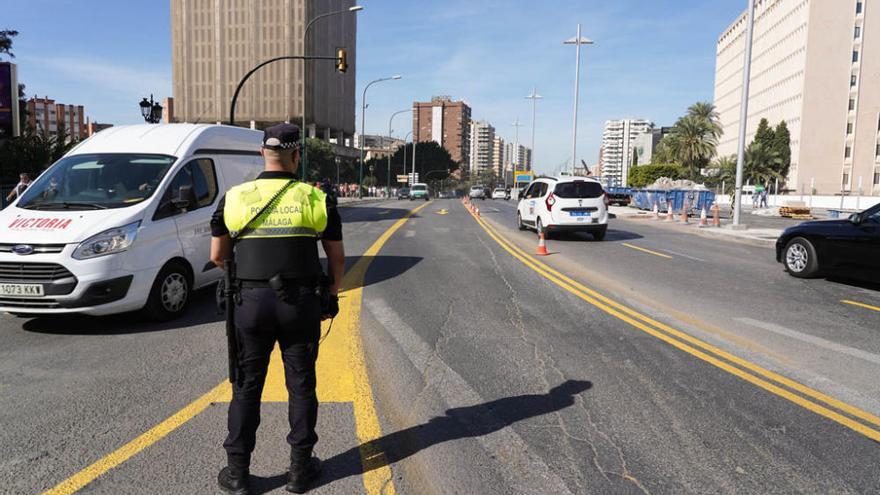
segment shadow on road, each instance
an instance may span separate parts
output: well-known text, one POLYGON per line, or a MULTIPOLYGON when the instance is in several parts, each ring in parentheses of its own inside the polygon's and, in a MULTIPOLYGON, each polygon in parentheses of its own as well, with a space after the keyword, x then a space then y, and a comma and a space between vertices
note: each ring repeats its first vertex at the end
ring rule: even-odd
MULTIPOLYGON (((340 208, 340 213, 343 223, 350 223, 373 222, 387 220, 395 220, 403 218, 411 209, 396 207, 353 206, 348 208, 340 208)), ((423 201, 413 201, 412 208, 422 205, 423 201)), ((411 218, 418 218, 418 215, 412 215, 411 218)))
POLYGON ((833 276, 826 278, 827 281, 832 283, 876 291, 880 292, 880 283, 867 280, 844 277, 845 276, 833 276))
MULTIPOLYGON (((472 406, 448 409, 443 416, 434 417, 426 423, 388 434, 376 440, 357 446, 324 461, 322 476, 313 488, 352 476, 358 476, 368 472, 405 459, 425 449, 445 442, 487 435, 522 420, 559 411, 573 405, 575 396, 593 387, 590 381, 568 380, 544 394, 533 394, 510 397, 472 406)), ((256 494, 266 493, 285 485, 286 473, 270 477, 252 476, 252 492, 256 494)))
POLYGON ((165 322, 150 321, 136 312, 107 316, 65 315, 38 317, 27 321, 21 326, 25 331, 50 334, 81 335, 116 335, 163 331, 184 328, 223 321, 223 316, 217 313, 214 295, 214 285, 192 292, 189 306, 184 314, 178 319, 165 322))
MULTIPOLYGON (((643 236, 634 232, 608 228, 605 239, 600 242, 620 242, 644 238, 643 236)), ((570 242, 574 241, 579 242, 593 242, 594 238, 591 234, 584 232, 562 232, 553 234, 552 239, 565 242, 570 242)))

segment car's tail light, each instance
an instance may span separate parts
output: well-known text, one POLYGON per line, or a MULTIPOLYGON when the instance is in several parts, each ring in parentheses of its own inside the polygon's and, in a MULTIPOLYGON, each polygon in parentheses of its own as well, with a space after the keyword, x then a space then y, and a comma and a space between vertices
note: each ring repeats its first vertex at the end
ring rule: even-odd
POLYGON ((610 203, 609 204, 609 199, 607 193, 603 193, 602 195, 605 206, 608 207, 610 203))
POLYGON ((552 192, 546 199, 545 202, 548 212, 551 211, 556 202, 556 199, 552 192))

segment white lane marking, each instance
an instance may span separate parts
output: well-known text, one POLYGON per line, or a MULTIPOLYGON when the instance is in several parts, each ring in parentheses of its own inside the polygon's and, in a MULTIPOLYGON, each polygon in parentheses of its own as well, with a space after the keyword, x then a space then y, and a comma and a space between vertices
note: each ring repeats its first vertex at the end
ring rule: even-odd
POLYGON ((678 256, 689 259, 702 262, 707 262, 706 260, 685 254, 681 253, 671 250, 663 248, 658 249, 677 256, 678 256))
POLYGON ((406 230, 405 233, 405 237, 408 238, 415 237, 416 235, 416 231, 414 230, 406 230))
MULTIPOLYGON (((486 402, 458 373, 451 369, 417 333, 381 298, 364 297, 363 305, 394 339, 415 368, 421 371, 427 382, 425 386, 440 385, 432 388, 450 408, 474 406, 486 402)), ((476 438, 479 443, 498 460, 500 473, 507 479, 509 486, 514 487, 521 493, 537 493, 572 494, 566 484, 537 456, 531 451, 521 436, 510 427, 507 426, 496 431, 476 438)))
POLYGON ((861 359, 876 364, 880 364, 880 355, 834 342, 818 337, 800 332, 776 324, 755 320, 747 317, 735 318, 735 320, 785 336, 797 340, 824 348, 833 351, 861 359))

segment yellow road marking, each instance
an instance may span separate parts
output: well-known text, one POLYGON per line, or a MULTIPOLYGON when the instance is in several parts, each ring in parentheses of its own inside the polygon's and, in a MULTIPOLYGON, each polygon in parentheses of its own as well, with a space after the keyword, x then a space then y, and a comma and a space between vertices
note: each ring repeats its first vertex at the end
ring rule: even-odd
POLYGON ((880 418, 867 412, 826 395, 731 354, 650 318, 602 295, 563 275, 541 262, 534 259, 512 243, 481 219, 472 215, 477 222, 502 248, 538 273, 576 296, 615 317, 677 348, 815 413, 839 423, 876 441, 880 441, 880 431, 874 429, 828 408, 808 400, 719 359, 721 358, 741 366, 755 373, 870 423, 880 426, 880 418), (689 343, 715 355, 717 358, 687 344, 689 343))
POLYGON ((440 215, 445 215, 449 212, 445 209, 442 209, 436 212, 436 213, 440 215))
POLYGON ((124 462, 128 459, 164 437, 203 411, 213 402, 217 402, 224 395, 229 394, 230 384, 225 381, 168 418, 146 432, 127 443, 115 451, 99 460, 47 491, 42 495, 66 495, 74 493, 82 488, 104 473, 124 462))
POLYGON ((841 304, 842 303, 867 309, 880 312, 880 307, 870 305, 863 303, 858 302, 849 300, 841 300, 841 304))
POLYGON ((627 243, 622 243, 622 245, 630 248, 636 250, 640 251, 660 257, 666 258, 671 259, 674 257, 661 253, 657 252, 641 247, 637 246, 627 243))
MULTIPOLYGON (((356 432, 360 445, 364 487, 368 494, 396 494, 390 469, 384 455, 373 441, 382 435, 367 374, 359 329, 359 315, 361 306, 363 281, 370 262, 393 234, 414 214, 429 204, 425 203, 409 212, 396 222, 377 239, 345 276, 340 294, 340 313, 333 331, 322 344, 317 365, 319 402, 353 402, 356 432)), ((41 495, 69 495, 78 491, 106 472, 118 466, 164 437, 203 411, 213 402, 228 402, 231 398, 231 385, 225 380, 211 390, 151 429, 45 492, 41 495)), ((266 402, 287 402, 287 394, 283 379, 283 367, 277 345, 273 352, 262 400, 266 402)))

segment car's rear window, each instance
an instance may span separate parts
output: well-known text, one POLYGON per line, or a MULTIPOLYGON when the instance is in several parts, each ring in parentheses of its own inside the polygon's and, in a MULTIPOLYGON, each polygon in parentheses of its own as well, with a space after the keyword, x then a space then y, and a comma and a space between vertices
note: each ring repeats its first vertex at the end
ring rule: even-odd
POLYGON ((604 192, 602 187, 599 183, 590 181, 577 181, 560 183, 555 186, 554 193, 557 197, 564 198, 575 198, 579 199, 594 198, 600 197, 604 192))
POLYGON ((420 185, 414 185, 412 188, 413 191, 424 191, 428 188, 426 186, 420 185))

